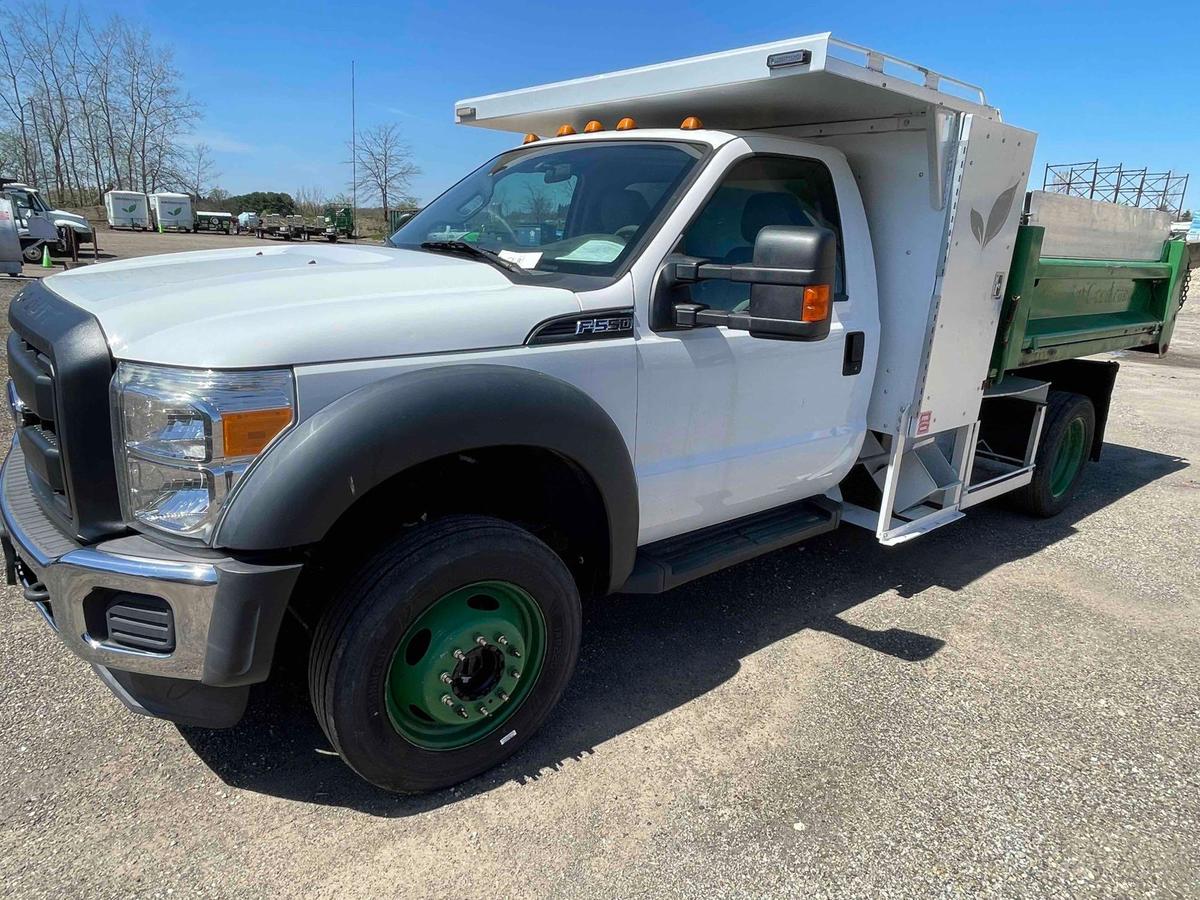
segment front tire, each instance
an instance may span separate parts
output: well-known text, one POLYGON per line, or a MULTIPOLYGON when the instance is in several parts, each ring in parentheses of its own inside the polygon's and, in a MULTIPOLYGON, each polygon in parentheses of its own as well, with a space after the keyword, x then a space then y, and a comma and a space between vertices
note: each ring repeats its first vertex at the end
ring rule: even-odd
POLYGON ((1079 489, 1082 474, 1090 455, 1095 429, 1095 411, 1092 401, 1083 395, 1062 391, 1051 390, 1048 396, 1046 413, 1031 482, 1013 494, 1014 500, 1020 508, 1036 516, 1047 518, 1057 515, 1071 503, 1079 489))
POLYGON ((456 515, 417 527, 368 560, 338 593, 316 628, 310 653, 309 684, 314 711, 329 740, 349 766, 368 781, 389 791, 416 792, 451 786, 486 771, 512 755, 547 719, 573 672, 579 649, 582 615, 577 587, 559 556, 529 532, 497 518, 456 515))

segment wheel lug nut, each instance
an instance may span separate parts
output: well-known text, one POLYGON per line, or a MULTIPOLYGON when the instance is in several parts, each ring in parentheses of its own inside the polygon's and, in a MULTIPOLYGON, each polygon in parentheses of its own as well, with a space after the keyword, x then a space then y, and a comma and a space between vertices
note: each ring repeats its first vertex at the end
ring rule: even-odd
POLYGON ((510 672, 511 677, 515 679, 519 679, 520 675, 520 671, 516 669, 512 669, 510 672))
POLYGON ((461 649, 456 648, 453 652, 452 655, 455 659, 460 661, 464 659, 465 655, 461 649))
POLYGON ((505 691, 500 691, 496 694, 501 702, 508 702, 509 696, 505 691))
POLYGON ((502 646, 507 646, 509 642, 507 638, 504 634, 498 634, 496 638, 496 642, 502 646))
POLYGON ((469 714, 465 708, 459 705, 456 710, 459 717, 465 719, 469 718, 469 714))
POLYGON ((478 635, 475 637, 475 641, 479 646, 483 647, 487 646, 487 640, 482 635, 478 635))
POLYGON ((509 650, 510 655, 516 658, 520 658, 521 654, 517 648, 511 647, 509 650))
POLYGON ((486 707, 481 705, 478 709, 478 711, 482 716, 486 717, 490 715, 490 711, 486 707))
POLYGON ((444 671, 439 677, 441 682, 448 685, 452 683, 452 678, 450 674, 444 671))
POLYGON ((454 701, 452 697, 448 694, 442 696, 441 701, 444 705, 450 706, 454 706, 454 701))

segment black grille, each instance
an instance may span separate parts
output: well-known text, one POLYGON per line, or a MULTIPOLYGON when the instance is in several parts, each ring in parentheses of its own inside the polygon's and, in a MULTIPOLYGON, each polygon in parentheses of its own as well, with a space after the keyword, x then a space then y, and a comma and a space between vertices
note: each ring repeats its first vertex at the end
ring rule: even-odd
POLYGON ((22 290, 10 305, 9 318, 12 329, 7 345, 9 371, 18 400, 17 436, 25 457, 30 486, 43 510, 62 528, 82 541, 93 541, 122 530, 108 408, 108 385, 114 370, 104 334, 94 317, 35 281, 22 290))
POLYGON ((173 651, 175 646, 174 624, 171 608, 164 600, 154 597, 125 594, 117 594, 109 600, 105 613, 105 621, 107 636, 105 643, 133 650, 166 653, 173 651))

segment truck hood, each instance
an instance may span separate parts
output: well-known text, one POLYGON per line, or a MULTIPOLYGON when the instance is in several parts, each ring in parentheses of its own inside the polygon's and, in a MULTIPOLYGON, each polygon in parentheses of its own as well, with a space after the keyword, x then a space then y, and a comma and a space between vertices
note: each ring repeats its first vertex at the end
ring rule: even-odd
POLYGON ((90 233, 92 229, 90 223, 82 216, 62 210, 52 210, 48 214, 52 219, 56 226, 68 226, 78 232, 90 233))
POLYGON ((279 366, 521 345, 533 326, 546 318, 580 310, 575 294, 559 288, 515 284, 488 263, 444 255, 376 246, 314 244, 249 247, 151 256, 84 267, 44 279, 48 288, 97 317, 116 358, 171 365, 218 368, 279 366))

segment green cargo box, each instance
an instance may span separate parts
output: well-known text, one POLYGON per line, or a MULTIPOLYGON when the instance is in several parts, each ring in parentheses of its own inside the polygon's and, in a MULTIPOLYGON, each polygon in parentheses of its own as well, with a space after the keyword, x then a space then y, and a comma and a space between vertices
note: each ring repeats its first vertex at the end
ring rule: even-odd
POLYGON ((1163 354, 1167 350, 1188 272, 1188 246, 1179 240, 1164 241, 1159 261, 1044 257, 1045 226, 1023 225, 1018 231, 989 376, 990 382, 998 382, 1004 374, 1021 368, 1109 351, 1133 349, 1163 354))

